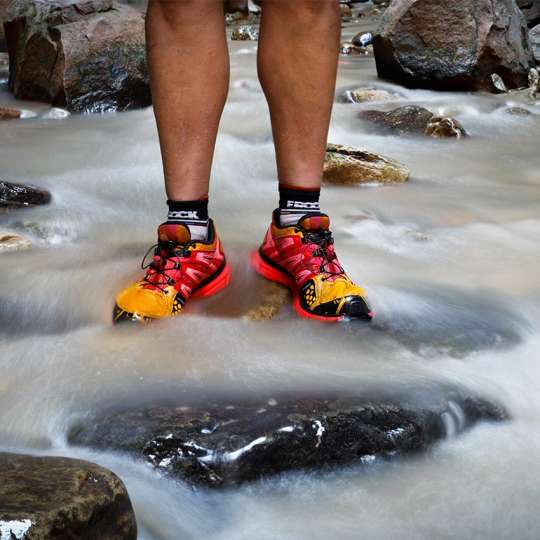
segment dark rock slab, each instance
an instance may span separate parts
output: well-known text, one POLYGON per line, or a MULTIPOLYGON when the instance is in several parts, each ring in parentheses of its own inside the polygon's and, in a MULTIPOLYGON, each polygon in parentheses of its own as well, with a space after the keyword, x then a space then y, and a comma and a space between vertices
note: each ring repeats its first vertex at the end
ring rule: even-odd
POLYGON ((498 405, 472 395, 464 390, 435 385, 429 388, 407 388, 406 392, 393 388, 364 392, 360 395, 332 393, 268 395, 240 400, 226 397, 193 403, 178 400, 139 406, 110 407, 74 425, 68 436, 71 444, 132 453, 145 459, 159 470, 192 483, 215 487, 233 485, 286 471, 323 469, 342 464, 360 463, 423 450, 440 439, 463 430, 481 420, 502 420, 507 415, 498 405))
POLYGON ((48 204, 52 198, 48 191, 27 185, 0 181, 0 211, 4 209, 28 207, 39 205, 48 204))
POLYGON ((451 2, 442 2, 438 0, 394 0, 384 14, 381 24, 374 37, 374 50, 378 73, 381 78, 394 80, 410 87, 420 87, 447 90, 491 90, 490 75, 496 73, 501 76, 508 88, 527 87, 527 73, 533 62, 532 52, 528 36, 526 21, 514 0, 455 0, 451 2))
POLYGON ((47 539, 82 539, 135 540, 137 536, 136 521, 128 494, 121 480, 109 470, 85 461, 56 457, 34 457, 20 454, 0 453, 0 535, 2 539, 42 540, 47 539))
POLYGON ((122 110, 146 106, 151 103, 145 48, 144 14, 138 9, 108 0, 14 0, 8 10, 5 24, 6 38, 10 59, 10 89, 17 98, 44 101, 74 112, 98 112, 122 110))

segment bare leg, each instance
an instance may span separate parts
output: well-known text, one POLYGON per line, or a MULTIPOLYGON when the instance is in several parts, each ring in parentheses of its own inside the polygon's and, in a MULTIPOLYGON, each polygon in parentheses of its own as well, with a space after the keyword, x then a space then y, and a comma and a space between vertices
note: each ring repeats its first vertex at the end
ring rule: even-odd
POLYGON ((180 201, 201 199, 207 197, 212 160, 217 132, 229 85, 229 59, 227 47, 222 2, 215 0, 150 0, 146 21, 148 56, 154 109, 157 122, 164 169, 166 190, 169 199, 180 201))
POLYGON ((299 188, 320 186, 328 131, 335 86, 340 36, 340 16, 338 0, 263 0, 263 5, 258 56, 258 67, 259 77, 269 104, 276 154, 279 182, 299 188))

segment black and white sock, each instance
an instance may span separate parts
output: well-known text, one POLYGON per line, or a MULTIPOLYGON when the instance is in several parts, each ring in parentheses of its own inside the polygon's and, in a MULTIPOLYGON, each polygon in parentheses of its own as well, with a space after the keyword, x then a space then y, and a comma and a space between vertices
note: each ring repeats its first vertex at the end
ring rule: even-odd
POLYGON ((169 208, 167 220, 167 223, 181 223, 188 226, 192 240, 201 241, 206 241, 208 237, 208 228, 209 224, 208 211, 208 199, 203 200, 187 201, 176 201, 168 200, 167 203, 169 208))
POLYGON ((280 222, 281 226, 290 226, 295 224, 304 216, 309 213, 320 213, 320 207, 319 200, 320 192, 320 188, 299 188, 284 184, 279 184, 279 206, 280 222))

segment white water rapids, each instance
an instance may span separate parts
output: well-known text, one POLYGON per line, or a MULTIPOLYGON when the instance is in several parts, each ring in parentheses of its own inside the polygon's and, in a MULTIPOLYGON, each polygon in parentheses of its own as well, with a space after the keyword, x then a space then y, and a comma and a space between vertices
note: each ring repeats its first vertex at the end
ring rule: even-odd
MULTIPOLYGON (((248 254, 261 240, 277 199, 273 149, 266 104, 255 74, 255 43, 231 43, 232 67, 231 90, 217 145, 210 205, 233 268, 233 286, 216 298, 191 303, 185 316, 144 328, 112 328, 111 313, 115 293, 137 274, 142 255, 155 240, 155 228, 166 214, 156 129, 151 109, 111 115, 43 118, 48 108, 40 104, 17 103, 38 114, 33 118, 0 124, 0 178, 48 187, 54 198, 49 206, 6 214, 0 218, 0 226, 30 236, 33 250, 0 254, 0 448, 87 458, 112 469, 125 481, 134 505, 142 539, 279 540, 374 539, 540 539, 540 276, 540 104, 519 104, 533 113, 529 116, 511 116, 504 109, 519 103, 519 97, 412 91, 377 81, 372 58, 341 58, 337 92, 360 85, 392 89, 403 97, 392 104, 335 104, 329 141, 363 148, 404 161, 413 173, 408 185, 324 188, 322 207, 331 215, 338 253, 349 274, 368 289, 377 316, 373 324, 322 325, 298 319, 287 306, 271 322, 248 322, 242 315, 256 304, 264 283, 248 267, 248 254), (165 480, 145 465, 114 454, 90 452, 65 446, 65 432, 73 418, 112 396, 233 388, 240 392, 260 388, 323 387, 352 388, 366 381, 419 382, 427 386, 440 378, 463 384, 504 404, 514 419, 503 424, 483 424, 458 437, 445 440, 424 456, 366 468, 354 466, 332 474, 290 474, 227 492, 194 491, 181 483, 165 480), (472 136, 466 140, 410 139, 377 135, 356 114, 362 109, 397 106, 409 103, 424 105, 436 113, 454 115, 472 136)), ((1 104, 15 103, 4 88, 0 94, 1 104)), ((351 26, 344 31, 348 37, 359 28, 351 26)))

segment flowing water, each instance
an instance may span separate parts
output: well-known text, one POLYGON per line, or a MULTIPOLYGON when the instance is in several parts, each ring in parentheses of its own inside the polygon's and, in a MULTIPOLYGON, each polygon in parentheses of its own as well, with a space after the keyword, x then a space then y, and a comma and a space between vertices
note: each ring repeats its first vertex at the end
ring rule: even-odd
MULTIPOLYGON (((329 141, 364 148, 401 160, 411 168, 411 181, 404 185, 325 188, 321 204, 331 215, 339 255, 351 275, 367 287, 378 318, 371 324, 324 325, 298 319, 288 305, 270 322, 251 322, 243 315, 258 302, 265 284, 248 268, 248 255, 261 239, 276 201, 276 177, 268 113, 255 73, 255 42, 235 42, 231 44, 232 68, 231 92, 222 122, 216 153, 210 206, 233 266, 233 285, 216 298, 191 303, 185 316, 144 328, 112 328, 111 311, 115 292, 137 275, 141 256, 155 240, 155 227, 166 213, 155 122, 151 109, 119 114, 65 117, 39 104, 23 103, 32 118, 0 124, 0 176, 6 180, 27 182, 50 189, 54 200, 49 206, 3 215, 0 226, 30 236, 34 249, 0 255, 0 448, 87 458, 113 469, 125 481, 136 510, 141 539, 327 539, 540 538, 540 468, 540 277, 540 106, 512 95, 496 96, 407 90, 377 80, 372 58, 341 58, 337 92, 359 85, 374 85, 397 92, 401 97, 391 104, 335 104, 329 141), (161 477, 145 465, 118 455, 68 448, 64 439, 71 420, 112 397, 194 394, 214 388, 250 392, 263 388, 355 388, 366 382, 431 385, 442 379, 462 384, 505 404, 514 419, 499 425, 483 424, 457 438, 449 438, 421 457, 369 467, 351 467, 334 473, 288 474, 235 490, 207 493, 161 477), (473 136, 466 140, 409 139, 376 135, 356 115, 362 109, 396 106, 408 103, 422 104, 437 113, 454 115, 473 136), (504 110, 519 103, 533 114, 515 117, 504 110)), ((2 104, 15 103, 4 89, 0 95, 2 104)), ((348 37, 359 28, 351 26, 344 31, 348 37)))

